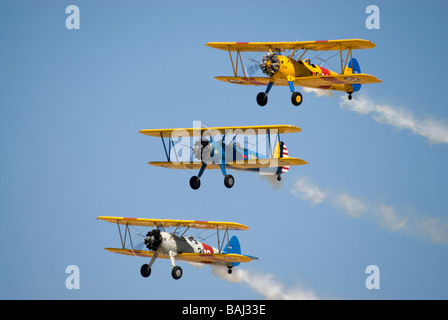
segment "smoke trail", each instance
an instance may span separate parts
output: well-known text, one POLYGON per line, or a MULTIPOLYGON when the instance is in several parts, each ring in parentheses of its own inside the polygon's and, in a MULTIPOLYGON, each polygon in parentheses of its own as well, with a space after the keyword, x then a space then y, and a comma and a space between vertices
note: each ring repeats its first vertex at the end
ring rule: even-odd
POLYGON ((302 178, 297 180, 291 192, 296 196, 303 200, 308 200, 313 205, 323 202, 327 196, 319 187, 312 184, 306 178, 302 178))
POLYGON ((353 218, 358 218, 365 216, 372 218, 380 227, 392 233, 399 232, 406 235, 415 237, 435 243, 448 246, 448 221, 441 219, 430 217, 426 217, 417 213, 398 214, 393 206, 389 206, 382 203, 377 205, 366 202, 362 197, 356 198, 346 193, 342 193, 331 191, 323 191, 320 187, 313 183, 307 178, 299 178, 294 185, 290 192, 296 197, 302 200, 308 201, 312 205, 325 202, 334 208, 342 210, 343 213, 353 218))
POLYGON ((432 117, 427 115, 423 120, 417 119, 414 115, 402 108, 397 107, 384 104, 377 104, 362 96, 359 96, 351 101, 347 100, 345 96, 341 96, 340 107, 343 109, 350 110, 362 115, 368 114, 372 114, 374 120, 380 123, 391 125, 400 130, 405 129, 411 130, 415 134, 419 135, 428 139, 430 144, 448 143, 448 124, 444 121, 435 119, 432 117))
POLYGON ((319 89, 303 87, 303 91, 307 93, 315 93, 317 97, 326 96, 331 97, 333 96, 333 92, 328 90, 319 89))
MULTIPOLYGON (((402 108, 385 104, 377 104, 365 97, 358 95, 349 101, 345 95, 340 97, 339 106, 343 109, 352 111, 362 115, 372 114, 374 120, 380 123, 391 125, 400 130, 407 129, 416 134, 428 139, 430 144, 435 144, 448 143, 448 123, 442 120, 436 119, 433 116, 427 115, 422 120, 417 118, 411 113, 402 108)), ((328 96, 332 96, 331 91, 319 89, 307 88, 303 88, 303 91, 309 93, 315 93, 317 97, 328 96)))
POLYGON ((213 274, 219 278, 228 280, 230 282, 247 284, 253 291, 262 295, 269 300, 316 300, 319 298, 310 290, 304 289, 298 285, 292 288, 287 288, 281 282, 276 281, 274 275, 270 274, 256 273, 238 267, 230 276, 227 272, 227 268, 226 267, 211 265, 213 274))

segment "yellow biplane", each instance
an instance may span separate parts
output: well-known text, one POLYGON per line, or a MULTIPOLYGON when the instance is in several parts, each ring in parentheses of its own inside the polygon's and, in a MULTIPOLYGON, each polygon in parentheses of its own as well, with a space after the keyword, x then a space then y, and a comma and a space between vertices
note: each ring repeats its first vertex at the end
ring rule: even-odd
POLYGON ((375 48, 375 44, 367 40, 355 39, 345 40, 306 41, 286 42, 210 42, 205 45, 214 48, 228 51, 233 69, 234 76, 219 76, 214 78, 225 82, 243 85, 267 85, 266 91, 257 94, 257 103, 261 106, 266 106, 268 99, 268 94, 273 85, 282 86, 289 86, 291 93, 291 100, 293 105, 297 106, 302 103, 303 98, 301 92, 295 92, 294 85, 318 89, 342 91, 348 93, 348 99, 352 100, 352 93, 360 90, 362 84, 382 82, 374 76, 361 73, 358 61, 352 57, 352 50, 375 48), (328 51, 332 50, 339 51, 341 69, 340 73, 335 72, 314 64, 308 59, 302 59, 309 50, 314 51, 328 51), (260 66, 261 70, 268 77, 251 77, 246 74, 241 55, 242 52, 269 52, 261 58, 260 66), (299 51, 304 50, 297 59, 293 58, 294 54, 299 51), (238 69, 240 65, 243 75, 238 77, 238 69), (347 51, 345 63, 342 56, 345 50, 347 51), (236 52, 236 58, 232 57, 232 52, 236 52), (287 55, 285 51, 292 51, 287 55))
MULTIPOLYGON (((125 255, 151 258, 149 264, 143 264, 140 270, 142 277, 148 277, 151 273, 151 267, 157 258, 170 259, 172 266, 172 277, 177 280, 182 276, 183 272, 181 268, 174 263, 177 260, 196 263, 220 265, 228 268, 228 273, 232 274, 232 268, 243 262, 248 262, 259 259, 256 257, 241 254, 241 248, 238 238, 234 235, 229 241, 229 230, 248 230, 249 228, 242 224, 231 222, 220 222, 188 220, 156 219, 133 218, 101 216, 96 219, 101 220, 117 224, 119 232, 122 248, 104 248, 110 252, 117 253, 125 255), (209 229, 217 232, 218 248, 212 247, 202 242, 195 240, 193 236, 185 236, 188 229, 209 229), (153 227, 154 229, 147 232, 142 244, 144 244, 148 250, 140 250, 134 247, 134 245, 131 234, 130 226, 143 227, 153 227), (125 226, 124 236, 123 237, 121 224, 125 226), (219 235, 221 230, 224 232, 221 241, 219 235), (167 232, 167 228, 174 228, 172 232, 167 232), (227 237, 227 247, 223 246, 227 237)), ((141 236, 141 232, 136 234, 141 236)))
POLYGON ((288 125, 269 125, 265 126, 246 126, 199 128, 159 129, 147 129, 139 131, 143 135, 161 138, 167 159, 167 161, 148 162, 151 165, 165 168, 199 170, 198 175, 190 178, 190 185, 192 189, 198 189, 201 183, 200 178, 206 169, 221 169, 224 179, 224 183, 227 188, 231 188, 234 184, 234 177, 227 173, 226 169, 260 172, 262 174, 272 174, 277 175, 277 180, 281 181, 281 175, 289 170, 289 166, 303 165, 309 163, 301 159, 290 157, 284 143, 280 138, 281 133, 301 132, 299 127, 288 125), (253 144, 256 149, 250 149, 246 137, 256 135, 257 141, 253 144), (266 139, 261 142, 257 138, 262 134, 266 139), (165 138, 168 138, 168 147, 165 142, 165 138), (236 138, 243 137, 241 141, 236 138), (198 139, 193 142, 193 138, 198 139))

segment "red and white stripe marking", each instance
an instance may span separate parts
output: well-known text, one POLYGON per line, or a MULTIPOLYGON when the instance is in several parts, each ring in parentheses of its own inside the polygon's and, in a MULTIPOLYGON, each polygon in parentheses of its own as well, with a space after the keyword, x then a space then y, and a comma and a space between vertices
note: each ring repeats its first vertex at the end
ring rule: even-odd
MULTIPOLYGON (((289 157, 288 151, 285 144, 283 142, 283 157, 289 157)), ((289 166, 283 166, 282 169, 282 173, 286 173, 289 169, 289 166)))

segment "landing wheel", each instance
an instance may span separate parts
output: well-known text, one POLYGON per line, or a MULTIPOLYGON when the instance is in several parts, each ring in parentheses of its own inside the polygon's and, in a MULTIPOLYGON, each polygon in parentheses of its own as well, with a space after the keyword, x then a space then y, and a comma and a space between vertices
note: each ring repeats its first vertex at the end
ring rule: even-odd
POLYGON ((348 96, 348 100, 352 100, 352 94, 349 94, 348 96))
POLYGON ((279 181, 283 180, 282 179, 280 175, 277 177, 278 182, 279 181))
POLYGON ((224 179, 224 183, 227 188, 232 188, 234 184, 234 177, 231 175, 226 175, 224 179))
POLYGON ((181 268, 182 267, 176 266, 172 268, 172 277, 176 280, 180 279, 182 275, 183 272, 181 268))
POLYGON ((230 266, 228 269, 228 274, 232 274, 232 269, 230 266))
POLYGON ((146 278, 150 276, 151 272, 151 267, 147 264, 143 264, 141 267, 140 271, 142 276, 146 278))
POLYGON ((192 189, 197 190, 200 186, 200 178, 198 176, 194 176, 192 177, 191 177, 190 181, 190 185, 192 189))
POLYGON ((268 98, 267 94, 264 92, 260 92, 260 94, 259 92, 257 96, 256 100, 257 98, 257 103, 261 106, 265 106, 267 104, 268 98))
POLYGON ((302 99, 302 94, 299 92, 293 92, 291 98, 292 103, 294 106, 298 106, 302 103, 303 97, 302 99))

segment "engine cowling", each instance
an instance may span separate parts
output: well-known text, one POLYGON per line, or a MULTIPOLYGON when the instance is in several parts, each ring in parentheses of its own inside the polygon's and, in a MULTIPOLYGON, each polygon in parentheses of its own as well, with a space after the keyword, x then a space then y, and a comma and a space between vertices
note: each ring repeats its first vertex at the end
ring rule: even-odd
POLYGON ((145 239, 144 238, 144 242, 146 246, 149 250, 156 251, 160 245, 162 241, 162 238, 160 230, 153 230, 148 232, 145 239))
POLYGON ((274 53, 270 53, 262 57, 262 59, 260 65, 262 72, 270 77, 271 77, 280 70, 280 60, 277 55, 273 54, 274 53))
POLYGON ((193 146, 193 151, 192 151, 195 158, 195 159, 204 161, 204 162, 212 155, 213 147, 208 141, 201 140, 199 141, 195 141, 194 145, 193 146))

